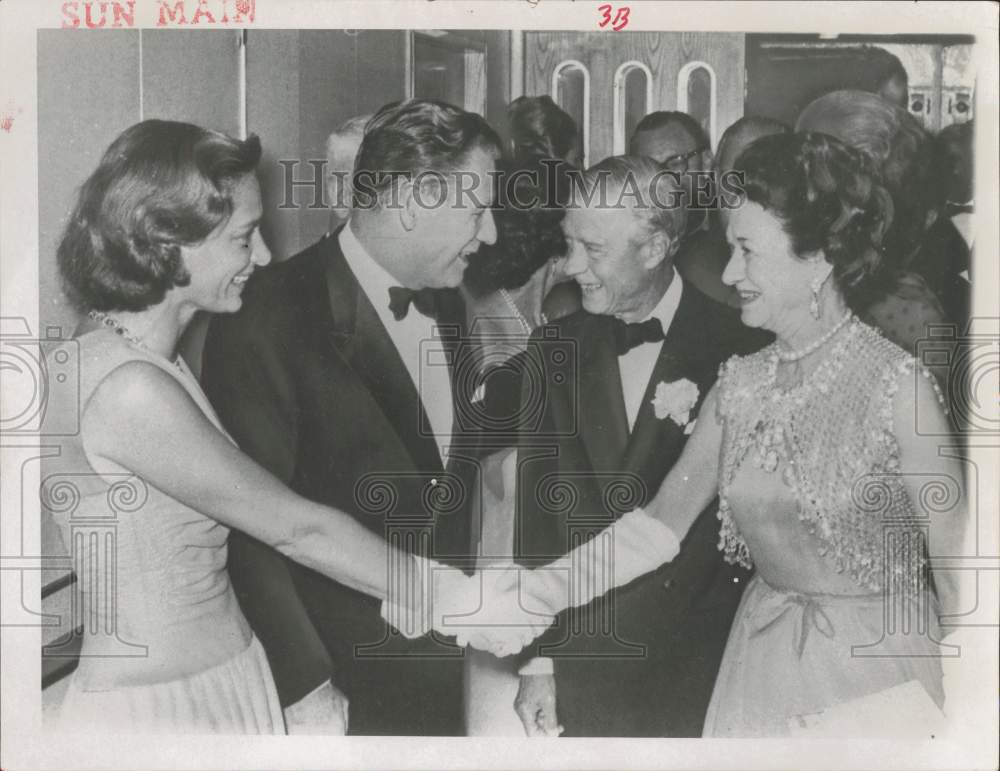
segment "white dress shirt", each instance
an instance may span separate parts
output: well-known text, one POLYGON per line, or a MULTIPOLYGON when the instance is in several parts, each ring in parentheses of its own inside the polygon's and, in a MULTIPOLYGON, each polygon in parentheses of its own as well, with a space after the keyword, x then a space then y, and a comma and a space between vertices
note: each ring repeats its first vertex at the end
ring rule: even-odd
MULTIPOLYGON (((637 346, 619 358, 619 368, 630 434, 633 428, 652 373, 662 348, 663 341, 652 343, 644 343, 637 346)), ((681 299, 683 283, 679 273, 675 270, 673 279, 660 301, 650 314, 640 321, 656 318, 660 320, 664 333, 667 334, 681 299)))
POLYGON ((349 221, 340 232, 339 244, 348 266, 377 312, 378 316, 400 356, 420 397, 440 452, 443 463, 447 461, 447 451, 452 439, 453 418, 452 386, 443 346, 436 332, 437 323, 412 307, 404 319, 397 321, 389 308, 389 287, 400 286, 399 281, 369 255, 354 234, 349 221))

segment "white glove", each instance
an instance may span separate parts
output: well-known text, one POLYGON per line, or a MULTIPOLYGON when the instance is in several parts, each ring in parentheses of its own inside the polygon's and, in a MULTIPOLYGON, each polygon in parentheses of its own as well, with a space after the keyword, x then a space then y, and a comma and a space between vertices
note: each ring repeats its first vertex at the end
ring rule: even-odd
POLYGON ((420 637, 433 630, 447 636, 455 636, 459 646, 471 645, 499 656, 514 655, 552 623, 553 615, 543 612, 527 612, 520 606, 517 593, 516 569, 508 566, 486 569, 468 577, 461 571, 416 555, 411 555, 417 567, 408 581, 405 577, 391 583, 388 596, 382 605, 382 617, 408 638, 420 637))
POLYGON ((520 568, 512 565, 484 568, 472 577, 476 591, 476 598, 472 605, 473 612, 460 618, 445 619, 452 630, 458 628, 458 642, 482 650, 486 650, 499 657, 514 655, 549 627, 555 619, 553 615, 544 611, 531 612, 522 607, 518 594, 517 579, 520 568))
POLYGON ((522 570, 520 576, 522 602, 526 610, 556 614, 569 607, 583 606, 615 587, 622 586, 672 560, 679 552, 680 542, 670 528, 638 508, 627 513, 592 539, 576 547, 566 556, 535 570, 522 570))

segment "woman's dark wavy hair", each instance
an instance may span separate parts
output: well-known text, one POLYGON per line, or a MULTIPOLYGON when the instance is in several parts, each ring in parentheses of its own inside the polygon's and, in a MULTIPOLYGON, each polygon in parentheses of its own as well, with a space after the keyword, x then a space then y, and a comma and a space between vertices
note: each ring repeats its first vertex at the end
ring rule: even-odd
POLYGON ((471 258, 464 274, 464 285, 473 295, 481 297, 501 289, 513 289, 523 286, 535 272, 551 259, 565 254, 567 247, 561 228, 564 211, 559 205, 554 205, 546 199, 548 192, 544 189, 546 169, 534 169, 534 175, 514 174, 518 170, 512 161, 503 161, 499 165, 501 183, 493 212, 497 233, 495 244, 483 244, 471 258))
POLYGON ((512 101, 508 107, 507 114, 513 148, 512 156, 515 163, 523 165, 545 158, 552 159, 561 159, 567 156, 578 136, 578 129, 572 117, 558 106, 549 95, 534 97, 522 96, 512 101))
POLYGON ((833 280, 850 308, 861 313, 884 292, 889 276, 885 266, 882 241, 892 222, 893 206, 891 196, 881 185, 877 168, 869 156, 828 135, 806 132, 763 137, 752 143, 737 160, 736 167, 745 174, 744 199, 757 203, 776 216, 782 223, 796 253, 803 256, 821 250, 833 268, 833 280))
POLYGON ((260 141, 254 135, 243 141, 190 124, 163 120, 145 120, 126 129, 106 150, 97 168, 80 188, 77 201, 58 248, 57 260, 69 296, 81 310, 114 311, 139 311, 161 302, 172 287, 189 285, 190 277, 183 263, 181 248, 202 242, 233 213, 232 188, 239 179, 254 172, 261 155, 260 141))

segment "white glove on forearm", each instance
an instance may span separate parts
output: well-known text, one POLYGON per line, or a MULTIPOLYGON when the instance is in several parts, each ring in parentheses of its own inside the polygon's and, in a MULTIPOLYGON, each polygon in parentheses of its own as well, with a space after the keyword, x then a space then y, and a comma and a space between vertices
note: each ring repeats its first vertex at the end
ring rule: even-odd
POLYGON ((624 585, 670 561, 679 553, 680 543, 673 531, 661 522, 647 515, 640 507, 627 513, 592 539, 578 546, 563 558, 535 570, 521 570, 521 599, 526 610, 556 614, 567 608, 585 605, 613 588, 624 585))

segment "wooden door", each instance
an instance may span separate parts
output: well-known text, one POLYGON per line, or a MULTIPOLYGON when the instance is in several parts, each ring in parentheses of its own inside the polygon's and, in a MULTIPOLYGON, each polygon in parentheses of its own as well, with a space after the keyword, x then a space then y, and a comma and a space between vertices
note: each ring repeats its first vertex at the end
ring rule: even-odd
POLYGON ((588 125, 579 127, 585 139, 586 163, 590 165, 622 149, 628 139, 622 130, 623 116, 619 100, 623 98, 616 86, 630 67, 642 67, 650 73, 650 99, 645 111, 685 109, 688 98, 686 88, 691 70, 697 71, 696 78, 704 77, 712 89, 706 100, 712 111, 705 118, 713 149, 724 128, 743 115, 744 93, 745 35, 740 33, 663 32, 525 32, 525 93, 532 96, 546 94, 558 98, 553 89, 554 76, 564 64, 583 67, 588 90, 586 107, 582 112, 588 125), (619 139, 616 144, 616 117, 619 139))

